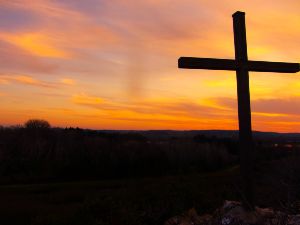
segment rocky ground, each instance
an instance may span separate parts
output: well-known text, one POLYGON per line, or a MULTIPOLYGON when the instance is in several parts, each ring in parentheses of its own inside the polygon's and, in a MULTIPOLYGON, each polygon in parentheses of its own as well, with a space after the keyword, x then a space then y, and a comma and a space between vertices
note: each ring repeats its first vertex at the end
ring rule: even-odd
POLYGON ((262 208, 256 207, 254 211, 246 211, 242 206, 241 202, 231 201, 225 201, 222 207, 218 208, 213 214, 198 215, 195 209, 191 209, 186 212, 180 216, 173 217, 166 221, 164 225, 300 225, 300 214, 296 215, 290 215, 280 211, 276 211, 270 208, 262 208))

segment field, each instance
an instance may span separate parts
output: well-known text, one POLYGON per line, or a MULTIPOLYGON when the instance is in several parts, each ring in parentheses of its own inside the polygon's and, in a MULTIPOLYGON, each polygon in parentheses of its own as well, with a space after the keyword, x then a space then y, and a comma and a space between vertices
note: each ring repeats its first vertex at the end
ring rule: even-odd
MULTIPOLYGON (((194 207, 199 214, 212 212, 227 199, 240 200, 239 177, 239 167, 235 166, 216 172, 146 178, 93 181, 85 181, 58 183, 6 185, 0 186, 0 225, 14 224, 31 225, 64 225, 68 224, 115 225, 151 225, 162 224, 169 218, 175 215, 179 215, 194 207)), ((256 204, 261 207, 270 207, 298 214, 299 210, 299 176, 286 176, 289 165, 295 162, 295 157, 286 159, 274 160, 263 163, 256 167, 256 204)))
POLYGON ((97 181, 87 181, 64 183, 41 184, 19 185, 4 185, 0 187, 0 224, 38 224, 42 225, 53 224, 134 224, 161 224, 167 219, 175 215, 180 214, 186 210, 194 207, 200 213, 211 211, 216 207, 222 204, 223 199, 234 199, 233 180, 236 176, 238 168, 234 167, 221 172, 213 173, 173 176, 154 178, 132 179, 97 181))

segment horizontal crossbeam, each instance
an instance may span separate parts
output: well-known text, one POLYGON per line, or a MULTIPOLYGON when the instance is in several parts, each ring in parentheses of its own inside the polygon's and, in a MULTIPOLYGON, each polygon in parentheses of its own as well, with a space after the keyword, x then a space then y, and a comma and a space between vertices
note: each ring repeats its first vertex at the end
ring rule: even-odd
POLYGON ((235 71, 241 68, 245 69, 249 71, 264 72, 292 73, 300 72, 300 64, 298 63, 271 62, 265 61, 248 61, 245 63, 239 63, 238 61, 229 59, 221 59, 205 58, 185 57, 181 57, 178 61, 178 68, 197 69, 223 70, 235 71))

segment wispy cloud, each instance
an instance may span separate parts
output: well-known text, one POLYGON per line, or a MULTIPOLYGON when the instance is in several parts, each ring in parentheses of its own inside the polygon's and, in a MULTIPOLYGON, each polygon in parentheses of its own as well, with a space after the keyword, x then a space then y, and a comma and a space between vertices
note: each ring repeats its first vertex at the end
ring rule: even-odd
MULTIPOLYGON (((280 117, 281 116, 289 116, 300 115, 300 97, 291 97, 289 98, 281 98, 259 99, 255 99, 251 101, 252 110, 254 114, 264 116, 280 117)), ((232 98, 217 98, 213 100, 218 104, 222 106, 225 106, 232 109, 236 111, 237 109, 237 100, 232 98)))
POLYGON ((1 39, 9 43, 17 46, 29 52, 30 54, 42 57, 47 57, 64 58, 68 57, 68 53, 54 46, 54 45, 49 38, 49 37, 44 34, 40 33, 24 33, 18 34, 0 33, 0 39, 1 39))
POLYGON ((0 74, 0 85, 8 85, 14 83, 23 85, 27 85, 34 86, 42 88, 57 88, 66 86, 73 86, 75 83, 75 81, 71 79, 63 79, 59 81, 45 81, 38 79, 34 78, 33 76, 16 74, 0 74))
POLYGON ((30 54, 26 51, 16 46, 0 40, 0 51, 1 61, 0 59, 1 72, 22 72, 20 73, 29 72, 49 73, 53 73, 58 70, 59 66, 51 62, 48 62, 38 57, 34 56, 30 54))
POLYGON ((116 42, 117 35, 103 24, 97 23, 92 16, 88 16, 81 12, 80 9, 75 10, 74 8, 68 7, 60 1, 39 0, 35 1, 12 1, 2 1, 0 5, 5 9, 15 10, 26 13, 30 15, 34 14, 39 23, 33 25, 24 23, 24 27, 20 29, 19 24, 11 24, 11 26, 17 25, 19 29, 13 31, 10 29, 0 32, 0 39, 13 45, 17 46, 31 54, 42 57, 59 58, 68 58, 75 57, 82 54, 87 48, 100 48, 104 46, 104 44, 116 42))
POLYGON ((124 120, 129 114, 133 114, 138 117, 143 117, 146 115, 150 117, 155 115, 166 116, 172 117, 174 120, 181 117, 186 119, 188 118, 193 119, 208 118, 213 116, 215 118, 227 116, 227 117, 231 117, 230 110, 224 108, 222 109, 216 110, 215 106, 210 104, 201 104, 185 100, 187 99, 177 100, 167 98, 155 99, 146 99, 138 101, 134 100, 130 101, 107 99, 95 96, 88 95, 84 93, 74 95, 71 99, 74 104, 80 105, 94 108, 100 110, 105 111, 112 115, 116 115, 120 118, 123 112, 124 120))
POLYGON ((82 94, 77 94, 73 96, 72 97, 72 102, 74 102, 76 104, 92 106, 100 106, 105 102, 104 99, 99 97, 93 96, 88 95, 84 93, 80 93, 82 94))
POLYGON ((76 85, 76 81, 74 79, 66 78, 63 78, 59 81, 63 84, 72 86, 75 85, 76 85))
POLYGON ((28 85, 42 87, 51 88, 55 87, 55 84, 50 82, 46 82, 44 81, 38 80, 30 76, 24 75, 0 75, 0 82, 2 82, 4 84, 15 83, 28 85))

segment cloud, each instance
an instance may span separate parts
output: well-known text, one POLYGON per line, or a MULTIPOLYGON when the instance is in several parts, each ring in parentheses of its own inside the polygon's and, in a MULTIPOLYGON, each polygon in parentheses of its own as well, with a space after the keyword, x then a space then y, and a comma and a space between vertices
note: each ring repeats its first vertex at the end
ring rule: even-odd
POLYGON ((280 114, 296 115, 300 115, 300 97, 290 97, 292 98, 282 99, 259 99, 254 101, 253 104, 253 110, 257 112, 277 113, 280 114))
MULTIPOLYGON (((257 115, 274 117, 285 116, 289 115, 292 116, 296 115, 300 115, 300 97, 291 97, 289 98, 281 98, 261 99, 257 99, 251 100, 251 104, 252 112, 257 115)), ((217 104, 230 108, 233 110, 237 110, 237 100, 232 98, 217 98, 213 99, 217 104)))
POLYGON ((72 102, 76 103, 75 104, 83 105, 94 106, 98 106, 96 107, 103 105, 105 101, 102 98, 94 96, 87 95, 84 93, 80 93, 82 94, 77 94, 73 96, 72 97, 72 102))
MULTIPOLYGON (((253 128, 254 130, 269 131, 274 131, 287 132, 298 131, 300 122, 300 97, 296 97, 282 98, 258 99, 253 99, 251 102, 252 120, 253 128)), ((224 114, 223 119, 228 121, 233 120, 231 126, 238 123, 237 119, 238 115, 237 103, 237 99, 233 98, 222 97, 218 98, 213 98, 206 100, 213 103, 211 104, 216 106, 216 115, 212 114, 209 116, 211 123, 215 124, 219 117, 218 114, 222 113, 217 107, 228 109, 223 112, 228 114, 224 114)), ((230 124, 225 125, 230 127, 230 124)))
POLYGON ((66 58, 68 57, 68 53, 54 46, 54 43, 52 43, 50 38, 44 34, 40 33, 24 33, 18 34, 0 33, 0 39, 1 39, 9 43, 17 46, 29 52, 30 54, 42 57, 66 58))
POLYGON ((73 79, 68 78, 64 78, 59 81, 63 84, 72 86, 76 84, 76 81, 73 79))
POLYGON ((46 62, 45 60, 41 59, 30 54, 26 51, 16 46, 3 41, 4 40, 0 40, 0 55, 1 59, 0 62, 1 72, 7 71, 10 72, 36 72, 49 73, 53 73, 58 70, 58 65, 56 65, 50 62, 46 62))
POLYGON ((71 101, 74 105, 87 107, 86 111, 93 110, 89 113, 97 114, 96 118, 99 123, 107 123, 104 121, 110 121, 110 127, 118 127, 117 130, 123 127, 129 129, 225 129, 236 129, 236 119, 233 113, 228 113, 228 110, 217 110, 213 107, 196 103, 185 99, 179 100, 160 98, 162 99, 145 99, 138 101, 127 101, 119 99, 103 98, 82 93, 72 96, 71 101))
MULTIPOLYGON (((35 20, 40 22, 31 24, 21 22, 17 24, 12 24, 12 26, 16 25, 18 29, 1 30, 0 39, 6 42, 19 47, 24 50, 33 55, 41 57, 58 58, 72 58, 81 57, 90 48, 102 48, 109 43, 113 43, 118 39, 118 35, 114 34, 112 30, 107 28, 104 24, 97 23, 91 16, 84 15, 80 10, 76 10, 66 6, 59 1, 40 0, 34 1, 27 0, 23 1, 8 1, 0 2, 0 6, 10 10, 35 16, 35 20), (20 27, 20 23, 24 25, 24 28, 20 27)), ((7 20, 8 15, 2 14, 3 20, 7 20)))
POLYGON ((9 83, 8 79, 4 78, 1 78, 1 75, 0 78, 0 85, 5 85, 9 84, 9 83))
POLYGON ((20 9, 14 8, 11 7, 11 5, 12 1, 0 1, 0 30, 3 31, 11 32, 21 30, 25 28, 23 27, 29 27, 36 26, 40 24, 38 17, 32 13, 20 9))
POLYGON ((19 75, 15 76, 11 78, 12 80, 22 84, 26 84, 30 85, 46 87, 50 87, 52 86, 45 82, 42 82, 31 77, 22 75, 19 75))
POLYGON ((214 117, 215 118, 223 118, 227 116, 227 118, 232 117, 231 111, 227 109, 216 109, 216 107, 209 104, 200 104, 190 101, 185 100, 161 99, 146 99, 138 101, 133 100, 133 101, 116 100, 94 96, 88 95, 84 93, 72 95, 71 101, 76 104, 89 107, 100 110, 105 111, 109 114, 119 115, 118 117, 123 114, 125 119, 127 114, 133 114, 138 117, 150 116, 166 116, 171 117, 176 120, 177 117, 180 117, 194 119, 214 117))
POLYGON ((1 75, 0 73, 0 83, 4 84, 15 83, 28 85, 41 87, 52 88, 56 87, 56 85, 54 83, 42 81, 36 79, 30 76, 24 75, 1 75))
POLYGON ((74 17, 75 20, 80 19, 82 18, 82 14, 79 12, 66 8, 61 4, 57 1, 45 0, 37 0, 33 1, 29 0, 12 0, 8 1, 2 1, 0 2, 0 6, 3 7, 13 10, 21 10, 38 14, 38 15, 46 17, 51 17, 52 19, 56 18, 60 18, 65 16, 74 17))

